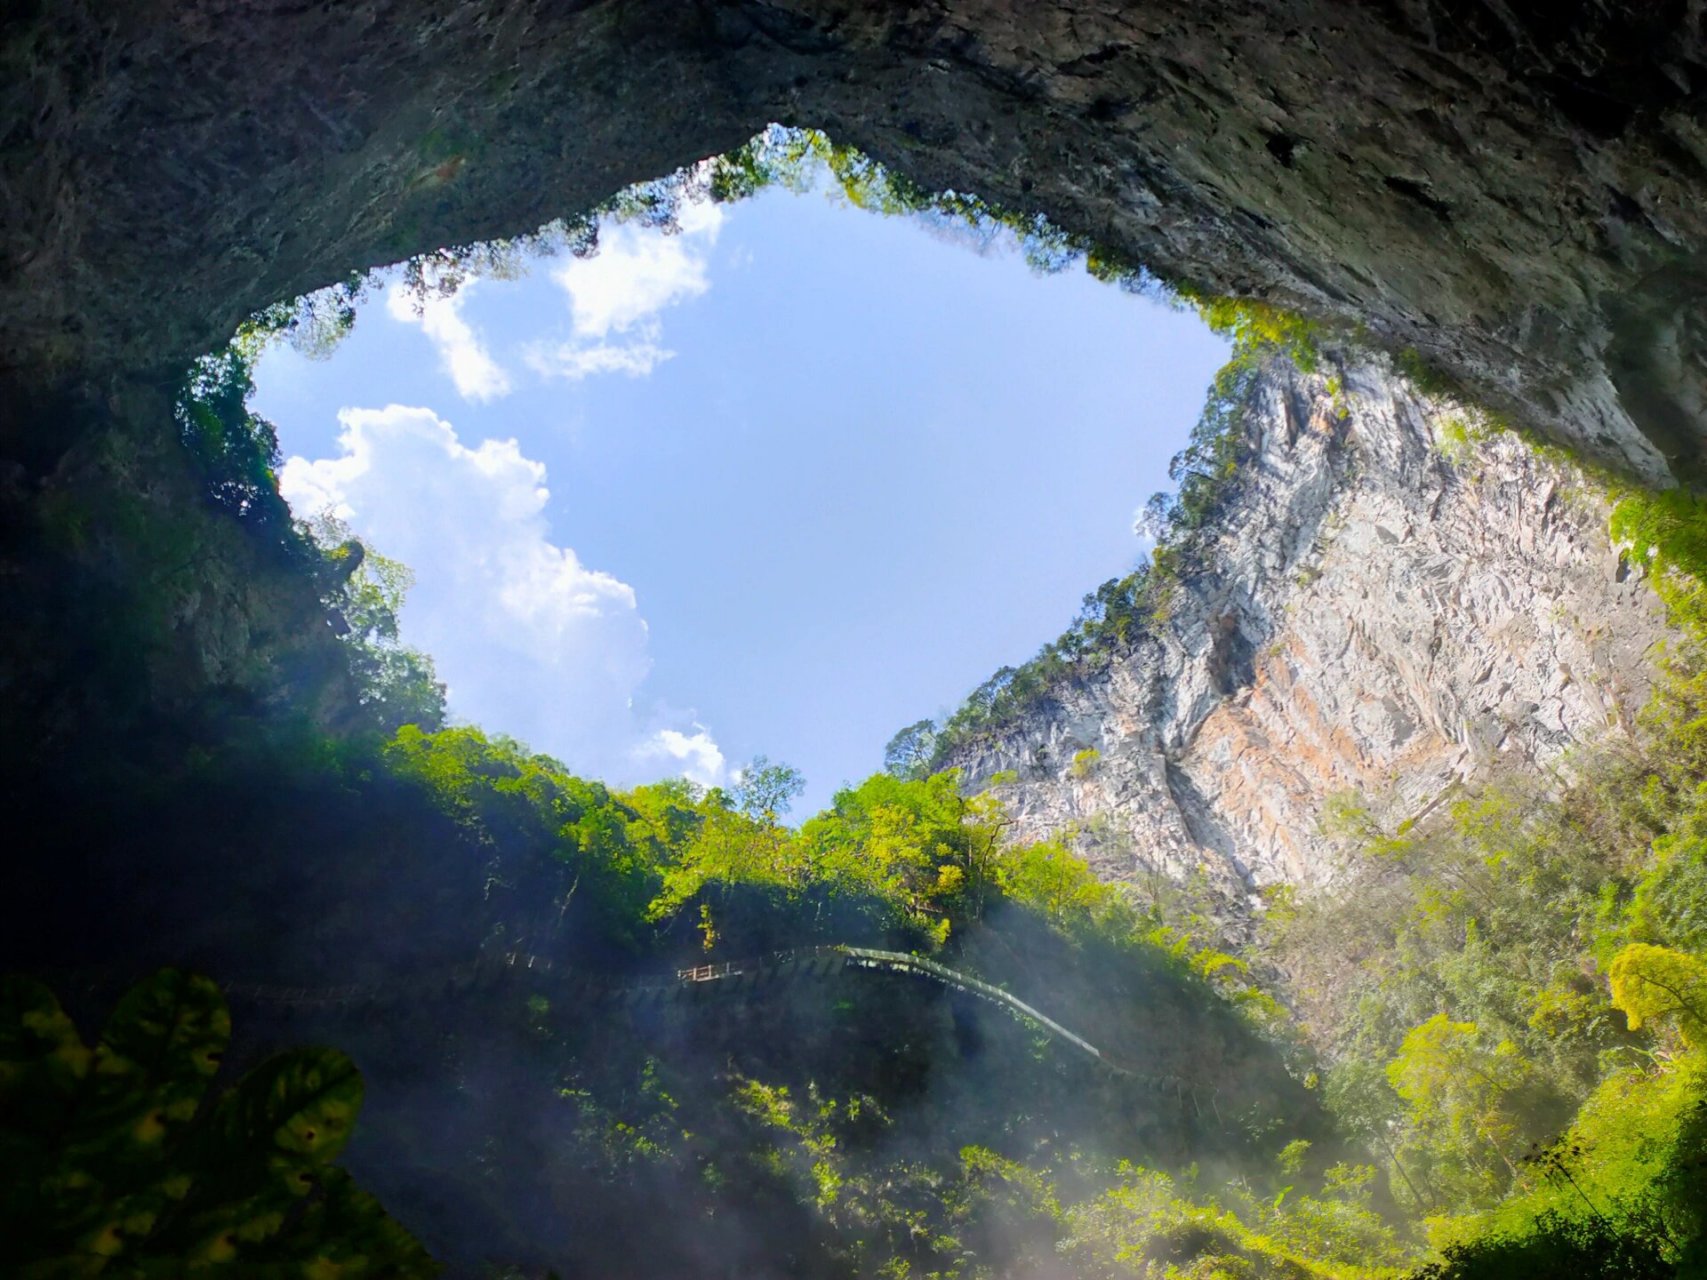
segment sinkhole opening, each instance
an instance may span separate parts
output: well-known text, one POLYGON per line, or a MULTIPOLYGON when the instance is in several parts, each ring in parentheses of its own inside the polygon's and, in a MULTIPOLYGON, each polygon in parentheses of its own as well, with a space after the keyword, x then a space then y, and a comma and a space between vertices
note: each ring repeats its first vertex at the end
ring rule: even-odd
POLYGON ((806 778, 805 812, 885 763, 923 769, 1021 673, 1127 639, 1171 508, 1223 464, 1199 414, 1237 323, 1035 217, 1014 215, 957 192, 925 192, 818 132, 772 126, 739 151, 619 193, 599 209, 524 237, 431 253, 264 312, 210 368, 249 391, 246 413, 278 436, 278 487, 304 532, 338 567, 329 577, 330 621, 351 647, 388 726, 444 716, 518 739, 580 773, 627 785, 675 774, 703 787, 729 786, 754 757, 784 758, 806 778))
MULTIPOLYGON (((1529 1190, 1513 1151, 1543 1152, 1593 1090, 1633 1088, 1605 1010, 1674 1016, 1631 999, 1645 972, 1699 979, 1694 957, 1618 934, 1608 1006, 1595 975, 1610 946, 1583 936, 1619 902, 1694 901, 1660 859, 1633 893, 1623 789, 1690 831, 1699 779, 1613 754, 1587 785, 1492 772, 1607 716, 1594 676, 1650 646, 1598 644, 1643 607, 1571 568, 1606 516, 1552 461, 1352 360, 1269 380, 1274 349, 1310 365, 1310 328, 1271 311, 1178 293, 1048 225, 953 192, 921 192, 816 133, 783 129, 529 237, 431 253, 262 314, 192 372, 176 417, 203 503, 175 454, 149 472, 114 439, 104 513, 59 492, 40 523, 110 588, 122 538, 139 543, 131 615, 102 616, 114 685, 152 652, 193 656, 187 683, 238 688, 200 724, 169 714, 14 782, 30 923, 5 944, 66 961, 68 988, 89 1000, 144 960, 169 966, 120 1002, 111 1044, 197 1034, 197 1076, 224 1051, 221 981, 247 1024, 235 1060, 285 1039, 341 1044, 266 1064, 210 1115, 254 1115, 263 1151, 283 1133, 262 1097, 341 1081, 328 1113, 298 1112, 291 1141, 329 1156, 349 1134, 362 1069, 373 1088, 346 1165, 421 1242, 360 1210, 292 1219, 327 1264, 360 1238, 423 1270, 427 1252, 491 1274, 631 1274, 637 1238, 656 1274, 797 1274, 913 1274, 1149 1260, 1391 1271, 1423 1257, 1418 1222, 1481 1213, 1529 1190), (1173 635, 1199 642, 1194 673, 1031 737, 996 768, 939 768, 1079 674, 1124 679, 1173 635), (361 715, 290 718, 239 686, 310 688, 290 667, 344 656, 361 715), (1294 682, 1287 633, 1241 626, 1240 603, 1259 621, 1306 616, 1332 657, 1294 682), (1243 516, 1244 565, 1273 589, 1244 603, 1215 541, 1243 516), (1486 513, 1497 512, 1532 580, 1487 569, 1486 513), (1319 815, 1334 859, 1324 894, 1292 839, 1319 815), (1047 777, 1071 820, 1028 831, 1024 786, 1047 777), (1181 734, 1149 717, 1169 697, 1203 712, 1181 734), (1312 790, 1353 758, 1362 792, 1312 790), (1533 699, 1495 669, 1547 682, 1533 699), (1445 1084, 1495 1080, 1474 1099, 1445 1084)), ((61 1064, 92 1060, 42 988, 12 987, 30 1044, 61 1064)), ((1628 525, 1650 562, 1694 508, 1666 499, 1628 525)), ((110 1106, 127 1152, 185 1116, 110 1106)), ((220 1258, 264 1243, 221 1229, 220 1258)), ((1700 759, 1682 735, 1654 753, 1700 759)))

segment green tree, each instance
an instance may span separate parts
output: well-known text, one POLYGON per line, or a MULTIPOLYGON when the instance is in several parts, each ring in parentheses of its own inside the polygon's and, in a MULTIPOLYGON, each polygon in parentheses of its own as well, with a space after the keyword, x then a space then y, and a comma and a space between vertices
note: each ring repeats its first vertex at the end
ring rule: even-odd
POLYGON ((928 773, 935 758, 939 734, 935 721, 929 718, 920 720, 896 733, 886 745, 884 753, 884 770, 898 778, 916 779, 928 773))
POLYGON ((1620 1225, 1595 1217, 1576 1219, 1547 1213, 1525 1231, 1493 1233, 1473 1241, 1446 1248, 1444 1261, 1427 1266, 1413 1274, 1413 1280, 1569 1280, 1676 1280, 1682 1273, 1666 1259, 1653 1240, 1632 1235, 1620 1225))
POLYGON ((1657 1020, 1672 1020, 1685 1044, 1698 1048, 1707 1043, 1707 965, 1694 956, 1659 946, 1637 943, 1624 948, 1614 959, 1609 973, 1613 1004, 1626 1014, 1632 1030, 1657 1020))
POLYGON ((1386 1070, 1393 1089, 1409 1104, 1416 1129, 1430 1139, 1431 1154, 1445 1161, 1466 1201, 1501 1191, 1506 1183, 1491 1164, 1495 1158, 1513 1180, 1520 1176, 1515 1160, 1522 1123, 1515 1101, 1528 1083, 1532 1069, 1509 1039, 1491 1045, 1475 1022, 1453 1020, 1439 1013, 1412 1029, 1386 1070))
POLYGON ((782 762, 773 764, 761 754, 742 769, 729 793, 735 808, 753 821, 775 824, 791 808, 792 802, 805 790, 805 779, 798 770, 782 762))
POLYGON ((800 843, 815 876, 845 892, 867 893, 888 903, 903 923, 922 929, 930 940, 940 944, 957 924, 980 917, 986 897, 999 889, 997 868, 1002 854, 1000 837, 1008 822, 997 798, 987 793, 969 798, 961 794, 959 770, 952 770, 908 780, 887 773, 874 775, 859 786, 837 792, 831 809, 802 825, 800 843))
POLYGON ((180 438, 200 476, 207 500, 239 521, 261 544, 295 554, 305 548, 282 497, 278 494, 276 472, 281 458, 274 426, 249 410, 248 402, 254 390, 251 374, 252 355, 235 343, 222 352, 203 357, 192 366, 175 409, 180 438))
POLYGON ((408 723, 431 730, 443 727, 446 691, 428 654, 403 644, 398 623, 406 597, 414 581, 413 572, 401 562, 381 555, 355 537, 347 525, 328 509, 303 525, 309 539, 319 548, 324 561, 322 599, 349 653, 351 669, 359 684, 359 702, 376 721, 376 727, 387 734, 408 723))
POLYGON ((1005 895, 1038 911, 1054 926, 1066 929, 1100 918, 1115 901, 1115 892, 1095 875, 1087 864, 1059 843, 1046 842, 1005 849, 997 869, 997 880, 1005 895))

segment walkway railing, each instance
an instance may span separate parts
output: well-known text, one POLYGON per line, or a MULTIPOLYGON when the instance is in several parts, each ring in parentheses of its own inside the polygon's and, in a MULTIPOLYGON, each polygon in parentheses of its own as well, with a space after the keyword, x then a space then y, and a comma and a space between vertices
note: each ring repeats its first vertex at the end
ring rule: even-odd
POLYGON ((841 945, 777 951, 762 956, 679 968, 670 973, 617 979, 559 964, 550 957, 520 952, 493 954, 437 974, 390 984, 316 988, 232 982, 221 985, 230 998, 260 1003, 306 1006, 371 1004, 412 994, 452 993, 474 987, 485 977, 509 971, 560 976, 582 997, 640 1004, 682 996, 695 991, 724 989, 734 995, 795 978, 827 979, 845 972, 880 972, 920 978, 977 997, 1040 1029, 1059 1042, 1119 1074, 1161 1086, 1190 1087, 1176 1075, 1146 1075, 1003 988, 930 959, 908 953, 841 945))

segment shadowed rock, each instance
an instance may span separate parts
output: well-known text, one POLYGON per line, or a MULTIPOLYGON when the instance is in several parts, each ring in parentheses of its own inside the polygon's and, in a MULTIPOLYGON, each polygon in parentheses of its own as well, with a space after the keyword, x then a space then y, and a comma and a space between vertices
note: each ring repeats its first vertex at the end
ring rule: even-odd
POLYGON ((1695 478, 1701 466, 1703 375, 1698 302, 1707 273, 1702 98, 1707 46, 1687 3, 1400 0, 1356 6, 1319 0, 1161 0, 1092 9, 1022 0, 853 5, 814 0, 560 2, 380 0, 338 5, 40 1, 15 8, 0 45, 0 355, 14 440, 53 431, 31 411, 45 388, 94 387, 176 366, 220 342, 251 309, 424 249, 523 231, 694 159, 733 147, 771 120, 819 126, 919 181, 1042 212, 1173 278, 1363 326, 1377 344, 1417 350, 1438 371, 1519 420, 1643 476, 1695 478))

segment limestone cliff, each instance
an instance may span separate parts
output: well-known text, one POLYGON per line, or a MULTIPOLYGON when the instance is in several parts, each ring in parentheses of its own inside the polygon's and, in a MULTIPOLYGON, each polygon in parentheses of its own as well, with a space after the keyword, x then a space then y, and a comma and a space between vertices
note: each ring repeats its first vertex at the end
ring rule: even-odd
POLYGON ((1332 874, 1332 848, 1317 823, 1328 797, 1353 788, 1384 798, 1394 819, 1415 815, 1495 762, 1557 763, 1571 748, 1627 726, 1645 696, 1664 619, 1653 593, 1608 542, 1606 504, 1596 488, 1507 433, 1481 432, 1459 407, 1425 398, 1381 364, 1360 358, 1307 375, 1278 360, 1261 373, 1239 422, 1248 450, 1239 489, 1199 571, 1185 576, 1159 621, 1128 652, 1057 687, 1028 713, 957 747, 950 758, 976 787, 1001 770, 1019 774, 1008 793, 1023 838, 1071 832, 1105 877, 1119 879, 1205 868, 1218 888, 1237 897, 1269 882, 1316 882, 1332 874))

